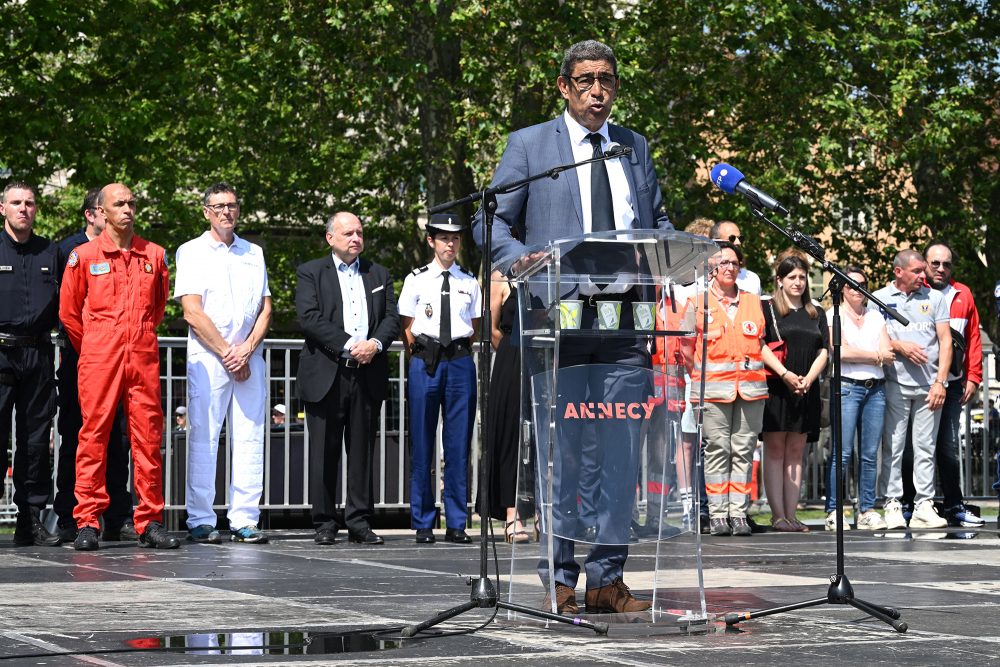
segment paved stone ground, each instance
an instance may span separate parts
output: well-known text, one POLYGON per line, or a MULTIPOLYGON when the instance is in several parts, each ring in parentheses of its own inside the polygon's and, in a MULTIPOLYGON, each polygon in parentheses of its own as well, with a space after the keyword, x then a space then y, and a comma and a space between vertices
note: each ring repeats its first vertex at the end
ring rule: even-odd
MULTIPOLYGON (((421 665, 776 665, 855 665, 1000 664, 1000 540, 994 523, 989 530, 932 533, 846 534, 846 571, 859 598, 898 608, 910 629, 905 635, 845 605, 824 605, 744 622, 735 630, 713 620, 698 634, 679 634, 674 627, 616 623, 605 638, 581 628, 501 619, 473 634, 398 640, 398 629, 468 600, 467 577, 478 574, 479 548, 446 544, 417 547, 410 531, 383 531, 385 546, 369 547, 339 543, 319 548, 305 531, 276 531, 269 546, 184 544, 174 552, 147 551, 128 544, 105 543, 101 551, 81 554, 69 548, 14 548, 6 535, 0 541, 0 665, 336 664, 421 665), (231 646, 272 645, 265 655, 143 647, 203 645, 221 635, 231 646), (368 634, 346 638, 342 632, 364 629, 368 634)), ((703 538, 706 594, 712 614, 757 609, 824 597, 835 568, 834 535, 820 531, 807 534, 768 533, 742 539, 703 538)), ((489 619, 488 611, 475 610, 439 627, 444 632, 474 628, 489 619)), ((633 548, 630 566, 651 562, 652 544, 633 548)), ((510 548, 501 541, 497 546, 502 572, 507 571, 510 548)))

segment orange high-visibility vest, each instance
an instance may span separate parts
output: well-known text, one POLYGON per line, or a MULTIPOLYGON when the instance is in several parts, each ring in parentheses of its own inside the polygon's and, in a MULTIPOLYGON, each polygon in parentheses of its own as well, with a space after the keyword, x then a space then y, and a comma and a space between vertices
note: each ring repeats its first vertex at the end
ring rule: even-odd
POLYGON ((693 391, 692 400, 698 401, 697 392, 702 377, 702 337, 707 341, 707 356, 704 360, 705 384, 704 401, 709 402, 733 402, 738 395, 746 400, 759 400, 767 398, 768 394, 761 348, 765 322, 759 299, 756 295, 740 290, 738 307, 733 321, 728 317, 725 308, 709 290, 708 297, 708 329, 704 332, 704 296, 698 295, 689 299, 687 307, 694 309, 696 334, 694 366, 691 375, 693 391))
MULTIPOLYGON (((682 354, 682 336, 656 336, 656 349, 652 357, 652 367, 654 371, 654 395, 652 399, 653 404, 660 405, 667 397, 667 409, 672 412, 683 412, 685 408, 685 399, 684 360, 682 354)), ((663 302, 657 301, 656 329, 663 331, 678 331, 682 329, 683 306, 675 310, 671 301, 667 298, 665 308, 663 302)))

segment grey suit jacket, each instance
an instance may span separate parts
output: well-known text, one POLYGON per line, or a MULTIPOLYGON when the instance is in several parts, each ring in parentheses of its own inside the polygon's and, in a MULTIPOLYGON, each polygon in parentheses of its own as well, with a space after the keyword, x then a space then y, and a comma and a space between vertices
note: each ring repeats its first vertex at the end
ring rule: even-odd
MULTIPOLYGON (((299 359, 297 374, 298 395, 305 401, 318 402, 328 393, 338 372, 344 346, 350 337, 344 327, 343 303, 337 269, 330 254, 322 258, 304 263, 297 268, 296 308, 299 322, 305 335, 304 347, 299 359)), ((361 368, 363 381, 370 396, 377 401, 384 400, 388 393, 388 352, 390 344, 399 336, 400 326, 392 280, 386 268, 361 258, 359 267, 366 295, 368 318, 368 337, 378 339, 382 345, 382 351, 374 356, 371 363, 361 368)))
MULTIPOLYGON (((568 170, 555 179, 541 179, 512 193, 498 196, 498 206, 494 221, 492 243, 492 263, 499 263, 504 271, 526 251, 526 247, 542 245, 552 240, 577 236, 584 232, 581 196, 577 174, 568 170)), ((546 171, 554 167, 575 162, 565 119, 561 115, 553 120, 512 133, 491 185, 507 183, 546 171)), ((649 151, 648 143, 642 135, 622 127, 609 124, 610 141, 633 148, 632 156, 621 158, 631 194, 635 216, 635 229, 673 229, 672 225, 662 209, 662 197, 649 151)), ((483 246, 484 224, 480 210, 473 219, 473 234, 478 245, 483 246)))

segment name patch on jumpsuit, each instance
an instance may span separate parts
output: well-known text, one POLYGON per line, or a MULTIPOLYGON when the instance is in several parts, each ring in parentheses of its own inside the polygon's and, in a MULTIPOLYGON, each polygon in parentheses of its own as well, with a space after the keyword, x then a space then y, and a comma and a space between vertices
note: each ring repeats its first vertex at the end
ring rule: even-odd
POLYGON ((94 263, 90 265, 90 274, 95 276, 107 274, 111 271, 109 262, 104 262, 100 263, 94 263))

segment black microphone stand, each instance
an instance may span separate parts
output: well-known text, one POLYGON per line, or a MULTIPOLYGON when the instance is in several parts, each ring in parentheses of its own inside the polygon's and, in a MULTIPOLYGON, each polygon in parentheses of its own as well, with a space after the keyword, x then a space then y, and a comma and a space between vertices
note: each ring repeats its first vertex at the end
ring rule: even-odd
POLYGON ((829 288, 833 303, 832 337, 833 359, 833 375, 830 395, 831 407, 830 426, 835 469, 836 501, 836 542, 837 572, 830 577, 830 585, 825 597, 800 602, 757 611, 726 614, 724 618, 727 626, 734 626, 742 621, 825 604, 847 604, 889 625, 899 633, 905 633, 908 627, 895 608, 878 605, 856 598, 851 584, 845 573, 845 561, 843 531, 843 506, 844 490, 841 431, 842 427, 841 392, 841 331, 840 308, 842 289, 845 284, 860 292, 904 326, 908 324, 908 320, 876 298, 861 285, 846 275, 839 267, 825 259, 823 247, 814 239, 795 229, 790 232, 768 218, 755 202, 748 200, 753 214, 779 232, 818 261, 823 269, 833 274, 829 288))
POLYGON ((481 390, 480 409, 483 472, 480 477, 483 482, 481 489, 480 566, 479 577, 471 582, 472 590, 469 601, 444 611, 421 623, 405 627, 401 633, 403 637, 413 637, 420 632, 473 609, 504 609, 562 623, 591 629, 603 636, 608 633, 608 623, 593 622, 577 617, 569 617, 534 608, 503 601, 498 598, 499 572, 496 585, 489 579, 488 564, 488 532, 492 466, 495 453, 490 441, 491 435, 488 428, 490 411, 489 392, 492 352, 491 342, 492 318, 490 307, 492 276, 491 262, 493 222, 497 204, 497 195, 510 193, 534 181, 546 178, 558 178, 559 174, 586 164, 631 155, 631 147, 617 146, 602 156, 556 167, 522 179, 486 188, 461 198, 432 207, 428 212, 434 214, 480 200, 484 226, 483 243, 482 281, 484 286, 484 299, 480 334, 479 381, 481 390))

